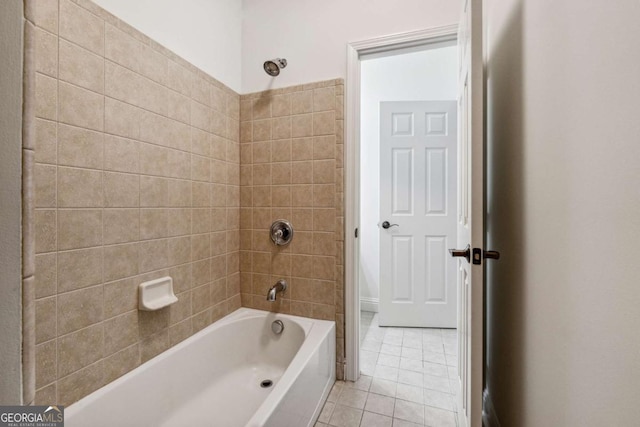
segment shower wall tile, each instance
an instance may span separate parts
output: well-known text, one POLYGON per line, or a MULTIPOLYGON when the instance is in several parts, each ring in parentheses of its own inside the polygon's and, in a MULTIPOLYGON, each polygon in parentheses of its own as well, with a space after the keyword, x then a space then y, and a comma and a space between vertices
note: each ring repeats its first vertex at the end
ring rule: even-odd
POLYGON ((35 67, 38 72, 54 77, 56 77, 58 72, 58 38, 54 35, 44 30, 37 28, 35 30, 35 40, 36 60, 35 67))
POLYGON ((239 95, 165 48, 89 1, 51 0, 28 0, 25 4, 25 17, 35 24, 33 73, 35 77, 34 116, 26 118, 35 122, 35 216, 35 370, 36 404, 71 404, 179 342, 240 306, 240 182, 240 110, 253 109, 253 104, 241 104, 239 95), (153 314, 137 311, 137 287, 139 283, 170 275, 180 302, 153 314))
POLYGON ((98 247, 93 248, 59 252, 57 255, 57 293, 63 293, 99 284, 103 282, 103 248, 98 247))
POLYGON ((168 69, 169 59, 160 53, 130 35, 108 23, 105 26, 105 58, 165 86, 168 81, 168 69))
POLYGON ((35 119, 35 136, 36 156, 35 161, 40 163, 55 164, 57 160, 57 127, 55 122, 48 121, 40 119, 35 119))
POLYGON ((140 362, 140 353, 139 346, 137 343, 120 351, 112 355, 105 357, 103 366, 104 372, 104 379, 105 384, 110 382, 116 379, 139 366, 140 362))
POLYGON ((50 32, 54 34, 58 34, 58 8, 59 10, 58 0, 37 0, 33 1, 29 1, 25 2, 25 18, 34 23, 40 28, 50 32))
MULTIPOLYGON (((342 112, 343 80, 333 80, 240 96, 240 154, 241 158, 240 179, 240 286, 242 306, 341 322, 337 329, 344 332, 343 249, 343 162, 342 112), (295 230, 293 241, 287 247, 275 247, 270 239, 268 229, 273 221, 280 218, 289 219, 295 230), (265 295, 270 286, 281 278, 287 279, 290 288, 275 304, 265 301, 265 295)), ((341 331, 337 339, 337 372, 342 373, 344 335, 341 331)))
POLYGON ((59 62, 60 66, 59 75, 60 80, 100 93, 104 93, 104 73, 105 63, 104 58, 74 44, 61 39, 59 45, 59 62))
POLYGON ((104 21, 83 8, 69 0, 59 0, 59 33, 60 37, 75 43, 99 55, 104 55, 104 21))
POLYGON ((101 170, 103 166, 103 155, 105 134, 77 127, 60 124, 58 126, 58 164, 61 165, 101 170))
POLYGON ((35 82, 35 114, 37 118, 42 118, 57 121, 57 109, 58 95, 57 80, 53 78, 40 73, 36 73, 35 82))
POLYGON ((103 131, 104 127, 104 97, 100 94, 75 86, 63 82, 59 82, 58 87, 58 119, 62 123, 99 131, 103 131))

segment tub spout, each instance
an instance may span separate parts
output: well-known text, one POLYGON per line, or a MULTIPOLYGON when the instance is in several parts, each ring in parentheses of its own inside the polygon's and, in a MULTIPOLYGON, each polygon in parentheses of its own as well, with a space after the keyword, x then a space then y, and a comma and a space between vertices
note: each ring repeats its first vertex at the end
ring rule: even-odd
POLYGON ((277 292, 281 292, 284 293, 287 288, 287 284, 285 280, 281 279, 273 286, 269 289, 267 296, 267 301, 274 302, 276 301, 276 296, 277 292))

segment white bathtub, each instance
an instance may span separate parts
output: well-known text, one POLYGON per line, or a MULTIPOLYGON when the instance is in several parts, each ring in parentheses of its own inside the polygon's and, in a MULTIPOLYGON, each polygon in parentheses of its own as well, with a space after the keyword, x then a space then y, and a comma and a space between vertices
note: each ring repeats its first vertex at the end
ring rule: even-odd
POLYGON ((65 426, 70 427, 154 426, 285 427, 313 426, 335 379, 335 323, 331 322, 241 308, 123 376, 65 409, 65 426), (279 318, 285 325, 282 335, 273 334, 270 324, 279 318), (274 384, 269 388, 260 388, 260 382, 269 378, 274 384))

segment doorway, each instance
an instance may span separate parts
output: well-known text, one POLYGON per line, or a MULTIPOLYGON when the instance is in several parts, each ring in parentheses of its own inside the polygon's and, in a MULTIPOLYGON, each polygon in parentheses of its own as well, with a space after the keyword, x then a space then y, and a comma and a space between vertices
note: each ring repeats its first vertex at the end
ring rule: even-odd
POLYGON ((360 195, 358 279, 361 312, 378 313, 379 325, 398 327, 435 327, 456 328, 456 277, 455 262, 446 252, 456 241, 457 185, 456 181, 457 117, 457 50, 455 41, 451 40, 360 56, 360 87, 360 195))
MULTIPOLYGON (((455 381, 451 381, 457 374, 457 340, 455 326, 457 304, 455 296, 442 278, 450 275, 455 290, 456 274, 445 267, 425 279, 425 268, 419 281, 440 279, 440 283, 418 299, 442 304, 442 300, 452 301, 450 322, 424 324, 380 319, 385 291, 381 289, 383 277, 408 271, 397 266, 381 273, 381 250, 398 249, 390 258, 424 266, 427 253, 439 253, 432 261, 448 266, 447 248, 455 244, 455 236, 439 231, 426 233, 422 229, 421 260, 402 253, 402 243, 408 240, 406 231, 392 225, 401 223, 393 216, 383 217, 382 198, 387 197, 387 209, 396 202, 395 213, 406 216, 412 211, 415 215, 418 199, 424 205, 430 203, 431 214, 453 214, 454 224, 457 208, 455 173, 456 157, 455 150, 444 155, 440 147, 430 147, 414 138, 414 153, 421 151, 422 157, 402 158, 403 150, 396 150, 397 158, 393 159, 393 152, 382 152, 381 127, 386 114, 387 123, 399 135, 404 132, 415 137, 418 127, 423 135, 429 126, 434 133, 443 133, 453 137, 453 148, 456 144, 457 60, 456 38, 457 24, 449 27, 350 44, 347 108, 347 163, 351 170, 347 170, 346 229, 357 228, 358 238, 346 246, 346 379, 355 380, 362 375, 370 382, 370 393, 394 398, 409 406, 416 404, 445 411, 442 416, 455 417, 455 381), (425 183, 432 190, 437 187, 442 191, 427 201, 424 193, 410 196, 405 184, 402 195, 386 184, 392 180, 381 180, 382 173, 400 173, 399 179, 408 177, 407 169, 425 165, 429 162, 441 170, 429 177, 422 166, 420 178, 413 175, 413 185, 425 183), (397 162, 394 170, 384 172, 381 166, 388 160, 397 162), (448 182, 442 181, 447 172, 453 172, 454 179, 448 182), (397 203, 414 199, 414 204, 404 208, 397 203), (388 228, 383 228, 383 222, 389 220, 388 228), (439 238, 424 240, 425 235, 439 238)), ((391 289, 391 299, 407 308, 407 301, 416 296, 416 290, 405 283, 404 289, 391 289)), ((414 319, 423 317, 414 313, 414 319)))

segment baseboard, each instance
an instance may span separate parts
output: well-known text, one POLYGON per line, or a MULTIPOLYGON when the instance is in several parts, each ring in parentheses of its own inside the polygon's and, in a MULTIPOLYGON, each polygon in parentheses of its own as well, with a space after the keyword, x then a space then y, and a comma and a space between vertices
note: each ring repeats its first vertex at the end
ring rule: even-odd
POLYGON ((365 297, 361 297, 360 300, 360 307, 361 311, 365 311, 378 313, 379 299, 377 298, 365 297))
POLYGON ((490 396, 488 388, 483 391, 483 415, 482 413, 483 425, 485 427, 501 427, 490 396))

